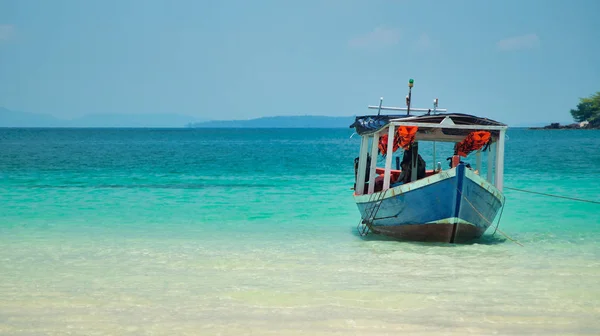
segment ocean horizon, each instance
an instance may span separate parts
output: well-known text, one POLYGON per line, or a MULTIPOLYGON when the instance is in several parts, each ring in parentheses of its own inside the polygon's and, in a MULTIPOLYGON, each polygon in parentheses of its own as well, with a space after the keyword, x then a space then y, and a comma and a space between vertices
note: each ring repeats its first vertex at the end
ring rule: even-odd
MULTIPOLYGON (((360 138, 349 128, 232 128, 0 128, 0 292, 0 334, 13 335, 218 335, 328 335, 339 334, 384 335, 403 333, 430 335, 545 334, 600 335, 600 205, 532 194, 505 189, 506 203, 497 232, 491 227, 481 239, 465 244, 402 242, 375 235, 361 237, 356 229, 361 217, 352 198, 354 178, 353 160, 358 154, 360 138)), ((600 130, 531 130, 515 127, 507 131, 504 186, 600 202, 600 130)), ((437 161, 443 161, 452 148, 441 145, 437 161)), ((431 166, 432 158, 425 154, 426 163, 431 166)), ((472 154, 465 161, 475 162, 472 154)))

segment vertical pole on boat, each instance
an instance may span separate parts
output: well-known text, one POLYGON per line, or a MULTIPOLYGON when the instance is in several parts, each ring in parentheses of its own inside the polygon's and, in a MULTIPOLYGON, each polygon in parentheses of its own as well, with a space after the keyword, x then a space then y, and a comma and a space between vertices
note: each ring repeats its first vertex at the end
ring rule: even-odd
POLYGON ((476 154, 476 171, 480 174, 481 174, 482 160, 481 150, 478 150, 476 154))
POLYGON ((418 143, 416 140, 411 146, 411 182, 415 181, 417 178, 418 168, 418 143))
POLYGON ((359 163, 357 179, 356 194, 360 195, 364 194, 365 176, 366 171, 367 167, 367 158, 369 139, 369 135, 363 135, 361 141, 359 157, 359 163))
POLYGON ((377 114, 379 117, 380 113, 382 106, 383 97, 380 97, 380 101, 378 110, 378 114, 377 114))
POLYGON ((388 128, 388 130, 387 154, 386 155, 385 170, 384 175, 383 190, 389 189, 390 183, 391 170, 392 162, 393 150, 395 127, 391 122, 388 128))
POLYGON ((433 169, 432 169, 435 173, 436 167, 436 143, 437 142, 433 141, 433 169))
POLYGON ((501 192, 503 189, 503 182, 504 160, 505 138, 505 130, 501 130, 500 133, 497 145, 496 160, 495 184, 497 189, 501 192))
POLYGON ((372 194, 374 191, 376 174, 376 170, 378 154, 379 133, 377 132, 373 134, 373 139, 371 153, 371 161, 369 179, 368 194, 372 194))
POLYGON ((411 97, 411 93, 414 82, 414 80, 413 79, 409 79, 409 83, 408 85, 409 89, 409 93, 407 99, 407 117, 410 113, 411 97))
POLYGON ((490 146, 488 151, 487 160, 487 181, 491 184, 493 184, 493 180, 494 162, 494 158, 496 151, 495 149, 497 145, 497 142, 493 142, 490 146))

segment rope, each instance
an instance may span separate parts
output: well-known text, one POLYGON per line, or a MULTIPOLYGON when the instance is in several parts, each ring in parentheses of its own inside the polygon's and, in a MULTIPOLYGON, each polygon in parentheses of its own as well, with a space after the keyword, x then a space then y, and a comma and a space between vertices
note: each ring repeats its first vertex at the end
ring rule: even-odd
POLYGON ((497 230, 498 232, 500 221, 501 223, 501 219, 505 205, 506 199, 503 194, 503 204, 499 217, 498 221, 495 227, 495 229, 492 235, 493 237, 496 233, 497 230))
MULTIPOLYGON (((461 195, 461 197, 465 199, 477 214, 491 226, 494 226, 492 222, 491 222, 475 208, 473 204, 463 195, 462 191, 457 188, 457 189, 461 195)), ((503 235, 508 239, 517 244, 523 247, 525 246, 523 245, 516 240, 512 238, 498 228, 497 224, 495 227, 497 231, 501 233, 503 235)))
MULTIPOLYGON (((491 226, 495 228, 493 235, 497 232, 499 232, 508 239, 517 244, 523 247, 525 246, 509 236, 501 230, 499 228, 500 221, 503 213, 506 199, 504 199, 503 204, 497 224, 495 225, 486 218, 474 206, 462 193, 459 189, 457 189, 461 195, 462 198, 466 200, 476 213, 491 226)), ((556 195, 532 191, 509 187, 503 187, 506 189, 545 196, 570 200, 595 204, 600 205, 600 201, 596 201, 577 198, 559 195, 556 195)), ((371 203, 375 197, 375 202, 380 202, 371 208, 370 221, 372 221, 378 212, 381 205, 381 200, 386 197, 387 189, 378 195, 374 193, 370 195, 369 203, 371 203)), ((368 218, 361 218, 359 225, 363 224, 363 228, 358 230, 361 236, 366 236, 370 230, 369 224, 363 222, 368 218)))
POLYGON ((503 188, 522 192, 535 194, 552 197, 565 199, 577 201, 590 203, 595 204, 599 204, 600 206, 600 201, 596 201, 577 198, 569 197, 567 196, 555 195, 544 193, 531 191, 515 188, 507 187, 503 188))

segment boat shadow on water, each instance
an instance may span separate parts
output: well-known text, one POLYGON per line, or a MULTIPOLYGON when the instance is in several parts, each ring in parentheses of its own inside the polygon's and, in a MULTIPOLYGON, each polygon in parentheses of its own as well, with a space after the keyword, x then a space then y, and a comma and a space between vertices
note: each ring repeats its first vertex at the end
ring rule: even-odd
POLYGON ((394 242, 414 245, 429 246, 452 247, 479 245, 496 245, 505 243, 508 240, 496 234, 485 234, 480 237, 466 242, 458 243, 434 242, 430 242, 409 240, 405 240, 384 235, 370 233, 366 235, 361 235, 358 229, 355 228, 351 230, 353 235, 366 242, 394 242))

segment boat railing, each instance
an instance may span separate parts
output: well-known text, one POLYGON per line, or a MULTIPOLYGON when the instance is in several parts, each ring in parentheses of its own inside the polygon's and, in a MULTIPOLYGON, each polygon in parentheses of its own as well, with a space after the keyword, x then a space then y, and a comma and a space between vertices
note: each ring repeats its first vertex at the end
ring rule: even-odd
POLYGON ((402 107, 382 106, 383 102, 383 97, 380 98, 380 102, 378 106, 373 105, 369 105, 367 109, 377 109, 379 116, 382 110, 387 111, 406 111, 408 116, 412 112, 417 112, 422 113, 427 115, 439 113, 443 112, 447 112, 447 109, 439 109, 438 106, 439 101, 438 98, 433 100, 433 108, 410 108, 410 100, 409 96, 406 97, 407 103, 407 107, 402 107))

